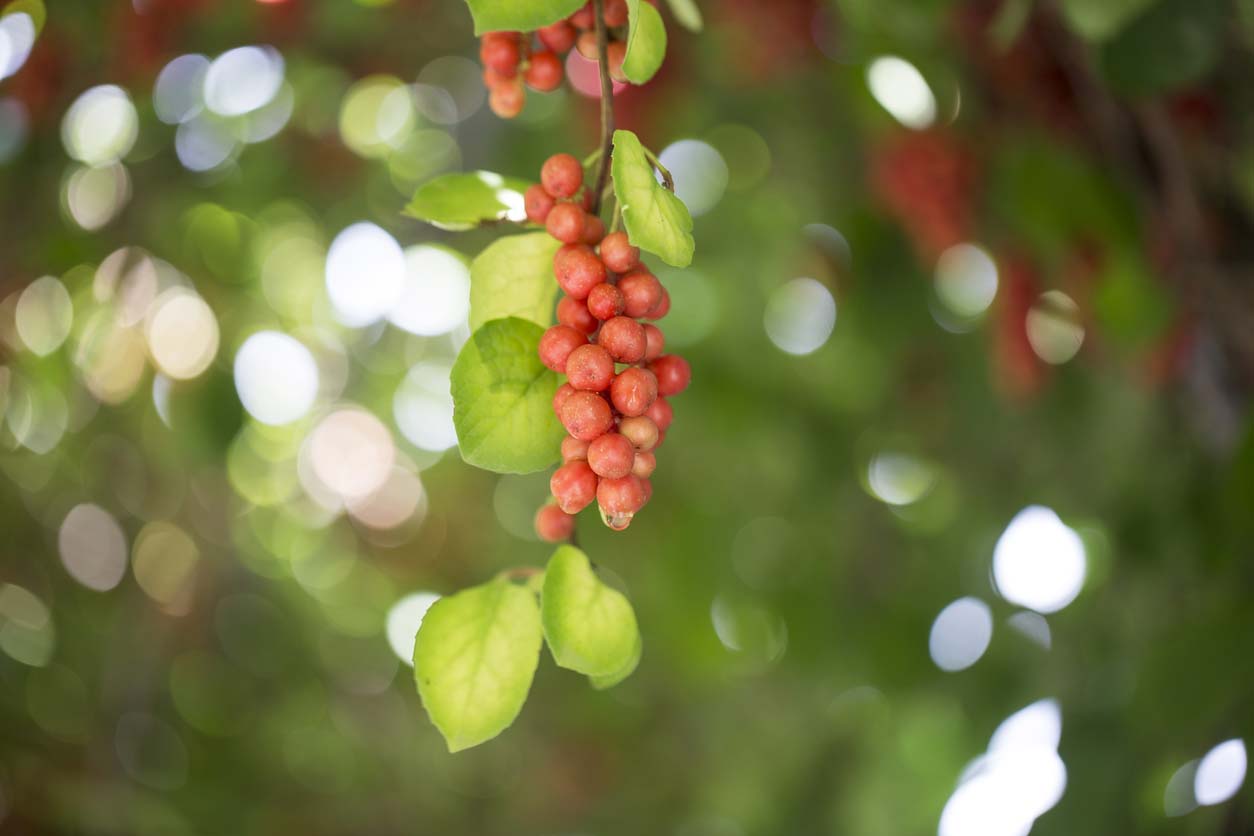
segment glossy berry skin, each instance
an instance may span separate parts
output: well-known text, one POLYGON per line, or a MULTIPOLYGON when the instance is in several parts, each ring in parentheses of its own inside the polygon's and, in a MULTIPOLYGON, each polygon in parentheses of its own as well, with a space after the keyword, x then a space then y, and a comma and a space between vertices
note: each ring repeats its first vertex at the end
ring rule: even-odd
POLYGON ((540 184, 535 184, 527 188, 524 194, 524 206, 528 219, 534 223, 544 224, 549 213, 556 204, 556 199, 547 193, 540 184))
POLYGON ((597 475, 603 478, 620 478, 629 474, 633 467, 636 451, 631 441, 618 433, 608 432, 591 442, 588 449, 588 464, 597 475))
POLYGON ((639 249, 630 244, 626 233, 622 231, 617 231, 608 235, 601 241, 600 250, 600 255, 608 270, 621 274, 629 272, 639 264, 639 249))
POLYGON ((583 168, 579 161, 568 153, 559 153, 548 158, 543 165, 541 171, 541 183, 547 192, 556 198, 562 199, 574 197, 583 183, 583 168))
POLYGON ((625 299, 625 315, 636 318, 644 317, 660 303, 663 293, 662 284, 651 274, 641 269, 624 275, 619 281, 618 286, 625 299))
POLYGON ((607 27, 614 28, 620 27, 626 25, 628 21, 628 9, 626 0, 606 0, 603 11, 603 17, 607 27))
POLYGON ((623 312, 624 304, 623 296, 616 286, 606 283, 602 283, 593 287, 588 294, 586 308, 590 315, 597 320, 604 321, 619 315, 623 312))
POLYGON ((593 287, 606 281, 607 275, 603 264, 590 247, 581 244, 562 246, 554 259, 554 273, 558 283, 569 296, 581 302, 586 299, 593 287))
POLYGON ((570 244, 580 242, 583 237, 586 213, 578 206, 572 203, 558 203, 549 213, 546 219, 546 229, 551 236, 564 243, 570 244))
POLYGON ((586 461, 575 460, 561 466, 553 474, 550 481, 550 489, 560 509, 567 514, 575 514, 589 505, 596 496, 598 477, 586 461))
POLYGON ((609 403, 597 393, 584 391, 574 391, 561 406, 559 418, 569 434, 576 439, 590 442, 611 429, 614 421, 609 403))
POLYGON ((595 246, 601 242, 605 236, 605 226, 603 221, 597 216, 588 213, 585 217, 585 227, 582 242, 590 246, 595 246))
POLYGON ((555 414, 560 420, 561 416, 561 409, 566 400, 576 391, 569 383, 562 383, 555 392, 552 403, 555 414))
POLYGON ((645 489, 640 478, 629 474, 622 477, 601 479, 596 492, 596 498, 601 511, 608 516, 631 516, 642 508, 647 499, 645 489))
POLYGON ((517 69, 521 56, 518 37, 516 33, 504 32, 491 32, 484 35, 480 44, 480 58, 485 67, 489 68, 506 77, 512 77, 517 73, 517 69))
POLYGON ((529 64, 523 75, 526 84, 533 89, 543 92, 548 92, 556 89, 561 85, 564 73, 561 60, 556 53, 548 50, 534 52, 529 59, 529 64))
POLYGON ((561 448, 562 462, 567 463, 574 460, 586 460, 588 456, 589 442, 580 440, 569 436, 562 440, 561 448))
POLYGON ((565 371, 567 360, 571 353, 580 346, 587 344, 587 337, 583 334, 569 326, 559 324, 551 327, 543 334, 539 342, 538 351, 540 359, 550 369, 560 373, 565 371))
POLYGON ((610 319, 603 324, 597 338, 598 344, 602 345, 616 361, 629 364, 639 362, 644 356, 646 341, 643 325, 628 316, 617 316, 610 319))
POLYGON ((635 455, 631 472, 634 475, 642 479, 648 479, 656 469, 656 457, 654 453, 645 451, 637 451, 635 455))
POLYGON ((602 392, 609 388, 614 378, 614 362, 607 351, 600 345, 589 344, 580 346, 570 353, 565 369, 569 384, 579 391, 602 392))
POLYGON ((562 20, 548 26, 542 27, 535 32, 542 44, 548 49, 560 55, 566 53, 573 47, 577 34, 575 27, 568 21, 562 20))
POLYGON ((615 376, 611 385, 611 403, 620 414, 630 417, 643 415, 656 398, 658 390, 656 377, 649 371, 632 366, 615 376))
POLYGON ((673 409, 667 400, 660 395, 645 412, 645 416, 649 418, 656 426, 660 432, 665 432, 669 427, 673 420, 673 409))
POLYGON ((619 424, 619 433, 630 440, 638 451, 651 451, 658 444, 659 432, 656 424, 647 416, 624 417, 619 424))
POLYGON ((625 57, 626 47, 625 41, 612 41, 607 46, 607 58, 608 72, 613 80, 622 83, 629 81, 623 72, 622 66, 625 57))
POLYGON ((651 320, 659 320, 665 317, 669 313, 671 302, 669 293, 663 286, 661 299, 658 304, 643 317, 651 320))
POLYGON ((651 363, 649 368, 657 377, 659 394, 667 397, 679 394, 687 388, 691 379, 691 370, 687 361, 677 355, 663 355, 651 363))
POLYGON ((583 334, 590 335, 598 328, 600 323, 585 304, 568 296, 563 296, 557 305, 556 314, 559 323, 573 328, 583 334))
POLYGON ((536 515, 534 523, 536 534, 543 541, 553 543, 563 542, 570 539, 575 527, 575 516, 565 513, 557 504, 546 504, 539 509, 536 515))
POLYGON ((645 332, 646 340, 646 347, 644 357, 645 361, 651 361, 656 359, 663 354, 665 345, 665 341, 663 333, 657 326, 650 324, 645 324, 643 327, 645 332))
POLYGON ((512 79, 492 89, 489 95, 489 106, 493 113, 502 118, 514 118, 520 113, 525 105, 526 94, 521 79, 512 79))

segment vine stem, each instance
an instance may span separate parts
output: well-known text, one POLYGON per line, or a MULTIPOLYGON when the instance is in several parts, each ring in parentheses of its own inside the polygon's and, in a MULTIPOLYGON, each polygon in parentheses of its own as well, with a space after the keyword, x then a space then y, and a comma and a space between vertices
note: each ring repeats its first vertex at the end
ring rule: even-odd
POLYGON ((602 202, 602 196, 608 179, 614 129, 615 125, 613 99, 613 87, 608 68, 608 31, 604 18, 604 0, 593 0, 593 5, 598 54, 598 66, 601 95, 600 103, 601 145, 599 165, 594 191, 594 200, 590 214, 599 215, 602 202))
POLYGON ((643 150, 647 159, 662 177, 664 188, 673 193, 674 191, 674 181, 672 176, 668 169, 661 163, 659 158, 651 151, 646 146, 643 150))

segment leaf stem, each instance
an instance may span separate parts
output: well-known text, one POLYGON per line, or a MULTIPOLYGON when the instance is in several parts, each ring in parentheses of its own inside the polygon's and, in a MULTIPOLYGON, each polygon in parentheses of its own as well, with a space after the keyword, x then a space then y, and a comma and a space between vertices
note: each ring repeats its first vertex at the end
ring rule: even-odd
POLYGON ((672 175, 666 167, 661 163, 659 158, 650 150, 642 145, 642 148, 646 157, 656 170, 662 175, 663 181, 662 185, 670 192, 674 193, 674 183, 672 175))
POLYGON ((602 202, 602 194, 607 183, 615 122, 613 104, 613 89, 608 67, 608 32, 604 17, 604 0, 593 0, 593 5, 598 54, 598 66, 601 96, 600 106, 601 142, 599 166, 594 191, 594 202, 591 209, 592 215, 599 215, 602 202))

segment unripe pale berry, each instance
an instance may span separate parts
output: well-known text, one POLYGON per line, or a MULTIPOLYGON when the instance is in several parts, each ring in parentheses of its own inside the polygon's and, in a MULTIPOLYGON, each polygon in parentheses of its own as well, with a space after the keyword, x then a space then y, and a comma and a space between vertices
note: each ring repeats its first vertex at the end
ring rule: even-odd
POLYGON ((585 304, 568 296, 563 296, 557 305, 556 316, 559 323, 571 327, 584 334, 591 334, 598 328, 600 323, 585 304))
POLYGON ((616 361, 629 364, 639 362, 644 356, 646 341, 643 325, 628 316, 617 316, 610 319, 603 324, 597 338, 597 342, 604 347, 616 361))
POLYGON ((607 27, 614 28, 626 25, 628 21, 628 9, 626 0, 606 0, 603 11, 603 18, 607 27))
POLYGON ((559 54, 563 54, 570 50, 574 44, 577 34, 573 25, 568 21, 562 20, 537 30, 537 34, 541 42, 546 48, 559 54))
POLYGON ((601 479, 597 487, 596 498, 602 513, 608 516, 632 515, 642 508, 646 500, 645 490, 640 478, 629 474, 622 477, 601 479))
POLYGON ((541 182, 547 192, 558 199, 573 197, 583 183, 583 168, 579 161, 573 156, 567 153, 559 153, 548 158, 543 165, 541 171, 541 182))
POLYGON ((534 524, 536 533, 541 540, 552 543, 562 542, 568 540, 573 532, 575 523, 575 516, 565 513, 557 504, 545 504, 538 511, 535 517, 534 524))
POLYGON ((582 57, 591 61, 597 61, 599 56, 597 38, 595 32, 589 30, 581 32, 577 38, 576 45, 576 49, 582 57))
POLYGON ((644 324, 644 328, 646 339, 646 347, 644 357, 645 361, 651 361, 661 356, 664 350, 665 342, 663 333, 657 326, 650 324, 644 324))
POLYGON ((559 418, 569 434, 578 440, 591 441, 611 429, 614 422, 612 411, 606 400, 596 393, 585 391, 575 391, 562 403, 559 418))
POLYGON ((521 112, 525 104, 526 94, 521 79, 512 79, 492 89, 489 95, 489 105, 494 114, 502 118, 514 118, 521 112))
POLYGON ((570 353, 565 369, 569 382, 575 389, 593 392, 600 392, 609 388, 614 378, 614 362, 609 353, 600 345, 589 344, 580 346, 570 353))
POLYGON ((651 476, 656 467, 656 457, 654 453, 646 451, 637 451, 633 461, 632 474, 642 479, 646 479, 651 476))
POLYGON ((623 72, 622 66, 625 57, 626 45, 623 41, 612 41, 607 46, 607 60, 608 72, 613 80, 622 83, 629 81, 623 72))
POLYGON ((538 351, 540 359, 550 369, 557 372, 564 372, 569 354, 580 346, 587 344, 587 337, 570 326, 560 324, 551 327, 543 334, 539 342, 538 351))
POLYGON ((562 406, 565 402, 576 390, 568 383, 564 383, 557 388, 554 395, 552 403, 554 411, 559 420, 561 419, 561 412, 562 406))
POLYGON ((658 390, 656 377, 648 370, 632 367, 624 370, 614 377, 611 386, 611 401, 614 408, 624 416, 642 416, 656 398, 658 390))
POLYGON ((623 295, 616 286, 606 283, 601 283, 592 288, 588 295, 586 309, 595 320, 608 320, 622 313, 624 305, 623 295))
POLYGON ((550 211, 556 204, 556 199, 549 195, 540 184, 533 184, 524 192, 524 207, 529 220, 538 224, 544 224, 550 211))
POLYGON ((566 463, 573 460, 586 460, 590 442, 581 440, 568 436, 562 441, 561 448, 562 462, 566 463))
POLYGON ((524 80, 527 85, 536 90, 546 92, 554 90, 561 85, 563 77, 563 66, 556 53, 548 50, 542 50, 532 54, 529 60, 529 64, 524 74, 524 80))
POLYGON ((580 242, 583 236, 586 213, 578 206, 572 203, 558 203, 549 213, 546 219, 546 229, 550 235, 558 240, 568 244, 580 242))
POLYGON ((665 317, 669 313, 671 302, 669 293, 663 286, 661 298, 658 304, 646 314, 644 318, 652 320, 659 320, 665 317))
POLYGON ((559 508, 567 514, 575 514, 587 506, 595 498, 598 485, 598 478, 586 461, 576 460, 560 466, 553 474, 550 481, 550 488, 559 508))
POLYGON ((585 217, 585 227, 582 239, 582 242, 591 246, 595 246, 601 242, 605 236, 605 226, 600 217, 588 213, 585 217))
POLYGON ((673 420, 673 409, 667 400, 660 395, 645 412, 645 416, 652 420, 660 432, 665 432, 669 427, 673 420))
POLYGON ((570 297, 581 301, 586 299, 593 287, 606 281, 607 275, 603 264, 590 247, 582 244, 569 244, 560 248, 554 259, 554 274, 559 285, 570 297))
POLYGON ((625 315, 635 318, 641 318, 658 305, 662 297, 662 286, 655 276, 643 270, 636 270, 620 278, 618 286, 625 299, 625 315))
POLYGON ((669 397, 680 393, 688 387, 691 379, 691 370, 688 362, 678 355, 663 355, 649 364, 650 370, 656 375, 658 383, 658 391, 660 395, 669 397))
POLYGON ((635 448, 630 440, 618 433, 608 432, 591 442, 588 449, 587 463, 597 475, 603 478, 620 478, 629 474, 633 466, 635 455, 635 448))
POLYGON ((600 245, 600 255, 607 268, 616 273, 627 273, 639 264, 639 249, 630 244, 626 231, 617 231, 605 236, 600 245))
POLYGON ((659 435, 659 430, 651 418, 644 416, 625 417, 620 421, 618 431, 632 442, 634 447, 640 451, 651 451, 656 446, 659 435))
POLYGON ((511 32, 491 32, 484 35, 480 44, 480 57, 483 64, 504 76, 515 76, 521 56, 518 35, 511 32))

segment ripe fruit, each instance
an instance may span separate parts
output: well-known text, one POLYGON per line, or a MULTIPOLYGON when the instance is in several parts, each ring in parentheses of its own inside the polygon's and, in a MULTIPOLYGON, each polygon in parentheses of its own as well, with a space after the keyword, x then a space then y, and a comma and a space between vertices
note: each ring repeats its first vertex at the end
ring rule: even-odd
POLYGON ((619 433, 630 440, 638 451, 650 451, 657 445, 660 434, 657 425, 647 415, 623 418, 619 425, 619 433))
POLYGON ((578 206, 572 203, 558 203, 549 213, 546 219, 546 229, 551 236, 565 243, 575 243, 580 242, 583 236, 585 221, 585 212, 578 206))
POLYGON ((502 118, 514 118, 521 112, 525 104, 525 90, 520 79, 512 79, 492 89, 489 95, 489 106, 496 115, 502 118))
POLYGON ((605 236, 605 226, 603 221, 597 215, 587 214, 585 217, 585 225, 582 242, 591 246, 595 246, 600 243, 605 236))
POLYGON ((585 30, 594 28, 595 22, 594 11, 590 2, 572 14, 569 18, 570 23, 577 29, 585 30))
POLYGON ((637 451, 635 455, 631 472, 634 475, 642 479, 647 479, 654 471, 656 467, 656 457, 654 453, 645 451, 637 451))
POLYGON ((563 440, 561 447, 561 451, 563 463, 578 459, 586 460, 589 446, 589 442, 580 440, 569 436, 563 440))
POLYGON ((671 302, 669 293, 663 286, 661 299, 659 303, 645 315, 645 319, 658 320, 664 318, 669 313, 671 302))
POLYGON ((600 323, 585 304, 568 296, 563 296, 557 305, 556 314, 559 323, 571 327, 584 334, 591 334, 598 328, 600 323))
POLYGON ((639 264, 639 249, 630 244, 626 232, 618 231, 608 235, 602 240, 600 248, 600 255, 607 268, 616 273, 627 273, 639 264))
POLYGON ((578 440, 591 441, 611 429, 614 420, 609 403, 598 394, 586 391, 573 391, 561 406, 559 418, 569 434, 578 440))
POLYGON ((565 245, 558 252, 554 259, 554 270, 556 279, 563 290, 574 299, 582 301, 586 299, 593 287, 606 281, 607 276, 604 265, 588 245, 565 245))
POLYGON ((567 514, 576 514, 590 503, 595 498, 598 486, 598 477, 586 461, 574 460, 558 468, 553 474, 550 481, 550 489, 560 509, 567 514))
POLYGON ((583 334, 567 325, 557 325, 549 328, 540 339, 538 349, 540 358, 547 367, 557 372, 564 372, 569 355, 578 347, 587 343, 587 337, 583 334))
POLYGON ((516 74, 521 55, 518 37, 517 33, 507 32, 491 32, 484 35, 480 44, 480 58, 485 67, 489 68, 504 76, 511 77, 516 74))
POLYGON ((660 432, 665 432, 669 427, 673 420, 673 409, 663 396, 659 396, 645 412, 645 417, 649 418, 660 432))
POLYGON ((542 186, 537 183, 527 188, 524 194, 524 207, 529 220, 538 224, 544 224, 549 213, 556 204, 556 200, 544 190, 542 186))
POLYGON ((624 84, 628 79, 624 74, 622 68, 626 50, 626 44, 622 41, 612 41, 607 46, 607 60, 608 72, 613 80, 624 84))
POLYGON ((607 27, 614 28, 626 25, 628 21, 628 9, 626 0, 606 0, 603 11, 603 18, 607 27))
POLYGON ((536 515, 534 523, 536 532, 540 539, 552 543, 561 542, 569 539, 574 530, 575 520, 574 516, 566 513, 557 504, 546 504, 540 508, 536 515))
POLYGON ((677 355, 663 355, 650 363, 649 368, 657 377, 659 394, 665 396, 672 396, 685 390, 691 381, 691 370, 687 361, 677 355))
POLYGON ((594 61, 598 61, 598 42, 595 32, 591 31, 584 31, 578 37, 576 43, 576 48, 580 55, 589 60, 594 61))
POLYGON ((529 64, 524 74, 524 81, 530 87, 536 90, 544 92, 555 90, 561 84, 563 77, 563 69, 561 61, 555 52, 546 50, 533 53, 530 58, 529 64))
POLYGON ((659 357, 663 352, 665 344, 664 336, 662 332, 657 326, 650 324, 645 324, 643 327, 645 332, 646 340, 646 347, 644 357, 645 361, 651 361, 659 357))
POLYGON ((616 361, 624 363, 637 363, 643 358, 646 345, 645 331, 642 325, 628 316, 617 316, 610 319, 603 324, 597 338, 598 344, 602 345, 616 361))
POLYGON ((646 500, 645 488, 638 477, 629 474, 622 477, 601 479, 596 489, 596 498, 601 511, 608 517, 626 516, 628 523, 633 515, 642 508, 646 500))
POLYGON ((568 153, 560 153, 552 156, 546 160, 541 169, 541 183, 546 191, 555 198, 569 198, 574 196, 583 183, 583 168, 579 161, 568 153))
POLYGON ((553 399, 553 409, 560 421, 561 412, 561 408, 567 398, 576 391, 569 383, 563 383, 555 392, 553 399))
POLYGON ((589 446, 587 461, 594 472, 602 478, 620 478, 627 475, 631 472, 635 457, 635 448, 630 440, 618 433, 609 432, 592 441, 589 446))
POLYGON ((608 320, 622 313, 624 305, 623 295, 616 286, 606 283, 602 283, 593 287, 589 293, 587 299, 586 309, 592 317, 600 321, 608 320))
POLYGON ((542 44, 548 49, 559 54, 563 54, 570 50, 574 44, 577 34, 574 26, 568 21, 562 20, 537 30, 537 35, 542 44))
POLYGON ((607 351, 600 345, 589 344, 580 346, 570 353, 565 369, 570 385, 579 390, 594 392, 600 392, 609 388, 614 377, 614 362, 607 351))
POLYGON ((613 379, 611 386, 611 402, 614 408, 625 416, 631 417, 643 415, 656 398, 658 390, 656 377, 648 370, 633 367, 624 370, 613 379))
POLYGON ((624 275, 619 281, 618 287, 624 294, 626 315, 635 318, 643 317, 658 306, 663 297, 663 289, 661 283, 651 274, 643 270, 637 270, 624 275))

